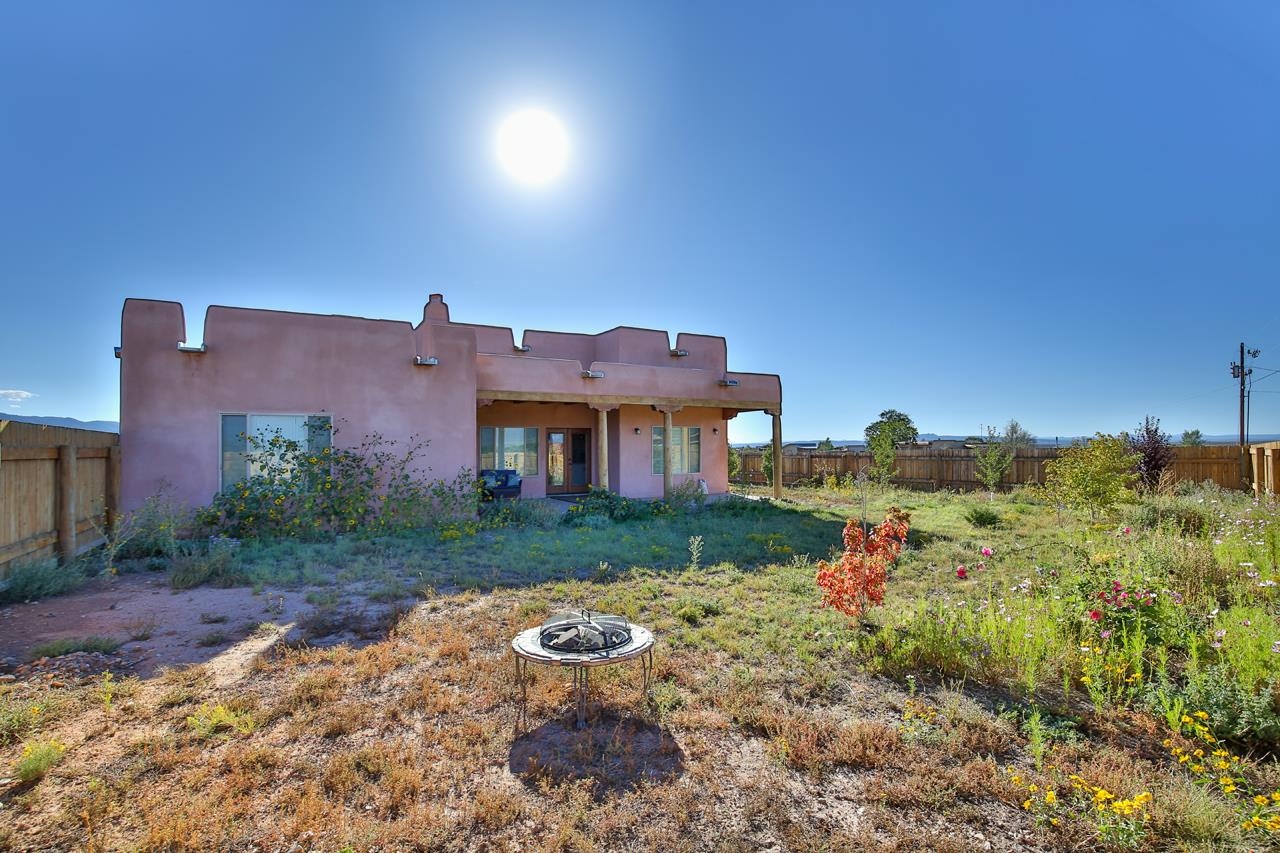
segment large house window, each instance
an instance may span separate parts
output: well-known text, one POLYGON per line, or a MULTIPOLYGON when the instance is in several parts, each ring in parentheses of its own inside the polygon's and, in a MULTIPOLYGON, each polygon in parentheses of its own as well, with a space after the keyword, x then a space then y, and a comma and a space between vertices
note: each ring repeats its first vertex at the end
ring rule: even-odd
MULTIPOLYGON (((672 432, 673 474, 699 473, 701 468, 700 443, 700 427, 673 427, 672 432)), ((652 466, 651 470, 653 474, 662 474, 664 467, 664 427, 652 427, 652 466)))
POLYGON ((479 466, 481 470, 496 469, 511 469, 517 471, 522 477, 538 475, 538 428, 504 427, 480 427, 480 443, 479 466))
POLYGON ((331 446, 332 419, 330 415, 288 415, 247 413, 243 414, 222 414, 221 419, 221 480, 224 489, 259 472, 259 465, 250 459, 250 455, 268 450, 268 441, 277 436, 287 442, 294 442, 309 453, 320 453, 331 446))

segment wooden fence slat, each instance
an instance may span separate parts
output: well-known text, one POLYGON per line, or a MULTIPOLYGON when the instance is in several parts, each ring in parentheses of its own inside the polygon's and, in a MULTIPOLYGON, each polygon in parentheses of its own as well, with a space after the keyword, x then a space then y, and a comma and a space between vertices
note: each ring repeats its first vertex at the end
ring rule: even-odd
POLYGON ((76 552, 77 488, 77 469, 76 448, 71 445, 63 445, 58 448, 56 475, 57 479, 57 499, 56 522, 59 556, 63 563, 69 563, 74 560, 76 552))
POLYGON ((13 447, 4 445, 4 462, 18 461, 57 460, 58 452, 57 447, 43 448, 13 447))

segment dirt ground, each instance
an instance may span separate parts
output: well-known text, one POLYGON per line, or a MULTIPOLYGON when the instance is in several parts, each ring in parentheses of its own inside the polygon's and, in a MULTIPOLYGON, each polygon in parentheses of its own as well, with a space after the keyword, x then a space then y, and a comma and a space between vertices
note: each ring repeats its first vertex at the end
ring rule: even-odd
MULTIPOLYGON (((95 663, 109 658, 110 669, 117 674, 150 678, 161 668, 206 662, 255 631, 264 623, 292 627, 290 639, 302 639, 305 632, 300 626, 314 620, 316 609, 306 601, 307 590, 268 589, 256 594, 248 586, 224 589, 206 587, 177 591, 170 588, 166 575, 147 573, 95 578, 75 593, 50 599, 8 606, 0 610, 0 671, 21 676, 44 665, 31 662, 32 650, 53 640, 104 637, 123 642, 111 656, 93 655, 95 663)), ((322 638, 312 633, 306 637, 311 642, 322 638)), ((331 636, 331 643, 344 638, 331 636)))

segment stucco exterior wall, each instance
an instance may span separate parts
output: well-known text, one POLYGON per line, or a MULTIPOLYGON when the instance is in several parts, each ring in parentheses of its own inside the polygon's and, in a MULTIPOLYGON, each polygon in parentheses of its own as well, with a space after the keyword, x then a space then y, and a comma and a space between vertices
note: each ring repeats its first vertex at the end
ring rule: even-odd
MULTIPOLYGON (((652 473, 652 427, 663 427, 663 414, 648 406, 628 405, 620 407, 618 433, 620 445, 617 476, 630 487, 627 494, 634 497, 663 498, 663 475, 652 473), (640 428, 640 435, 635 434, 635 428, 640 428)), ((727 422, 722 418, 720 409, 688 408, 672 415, 673 426, 701 428, 701 473, 673 474, 673 484, 678 485, 686 481, 702 479, 707 481, 709 491, 714 494, 728 491, 727 462, 727 422)))
POLYGON ((206 316, 203 353, 178 352, 177 343, 184 335, 183 311, 178 303, 127 300, 122 319, 121 356, 122 502, 127 512, 166 485, 170 497, 189 506, 206 504, 219 489, 221 413, 328 414, 333 418, 335 447, 356 447, 366 434, 377 434, 405 449, 414 435, 430 441, 422 458, 432 478, 453 478, 460 468, 475 466, 475 337, 465 330, 438 327, 415 330, 409 323, 211 306, 206 316), (415 354, 436 356, 438 367, 414 366, 415 354))

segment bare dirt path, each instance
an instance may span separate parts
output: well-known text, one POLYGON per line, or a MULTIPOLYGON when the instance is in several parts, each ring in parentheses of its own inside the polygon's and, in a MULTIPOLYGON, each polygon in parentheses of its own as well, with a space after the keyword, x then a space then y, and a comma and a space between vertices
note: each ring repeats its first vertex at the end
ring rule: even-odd
POLYGON ((0 608, 0 664, 5 671, 21 670, 29 663, 33 649, 52 640, 104 637, 123 642, 113 657, 119 664, 111 669, 148 678, 164 667, 206 662, 256 630, 261 623, 290 624, 314 610, 305 600, 306 590, 267 590, 255 595, 249 587, 222 589, 203 587, 182 591, 172 591, 164 574, 132 574, 111 578, 95 578, 74 594, 0 608))

